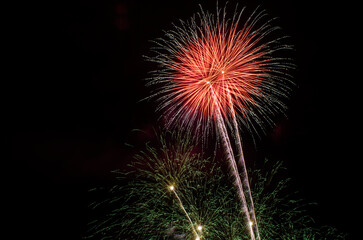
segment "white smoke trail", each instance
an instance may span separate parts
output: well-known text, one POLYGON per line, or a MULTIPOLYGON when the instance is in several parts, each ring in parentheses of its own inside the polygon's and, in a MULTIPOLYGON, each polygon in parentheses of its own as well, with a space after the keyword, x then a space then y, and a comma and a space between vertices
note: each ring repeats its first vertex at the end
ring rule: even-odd
MULTIPOLYGON (((242 203, 242 209, 246 217, 247 222, 247 226, 249 227, 250 234, 252 240, 255 240, 255 236, 251 222, 252 223, 253 223, 251 220, 250 215, 243 188, 243 185, 241 180, 236 162, 228 135, 226 127, 222 116, 220 108, 218 104, 217 99, 215 95, 212 87, 211 86, 211 91, 213 95, 215 104, 215 112, 217 120, 217 126, 222 138, 223 144, 226 154, 226 156, 230 164, 231 169, 233 174, 235 178, 235 184, 237 188, 237 192, 242 203)), ((258 228, 257 231, 258 235, 258 240, 259 238, 258 228)), ((254 213, 254 208, 253 211, 254 213)))
MULTIPOLYGON (((231 97, 230 93, 229 95, 230 106, 230 110, 232 115, 234 132, 235 138, 235 142, 237 147, 238 157, 238 161, 240 165, 242 168, 242 172, 243 184, 245 188, 247 193, 250 206, 250 210, 252 221, 251 223, 255 226, 257 238, 259 240, 261 239, 259 234, 258 225, 255 213, 254 203, 251 192, 247 170, 245 162, 241 139, 239 134, 238 125, 231 97)), ((228 88, 227 91, 229 91, 228 88)))

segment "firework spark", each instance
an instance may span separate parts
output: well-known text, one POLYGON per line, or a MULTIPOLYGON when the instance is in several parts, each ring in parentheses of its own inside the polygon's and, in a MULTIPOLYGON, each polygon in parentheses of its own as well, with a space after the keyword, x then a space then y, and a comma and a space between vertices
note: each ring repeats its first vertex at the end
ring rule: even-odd
MULTIPOLYGON (((242 209, 245 214, 247 222, 252 223, 246 199, 244 192, 243 187, 236 162, 234 158, 232 149, 231 144, 228 137, 226 128, 222 117, 220 113, 220 111, 219 110, 217 114, 218 120, 218 128, 222 136, 223 144, 225 148, 228 161, 229 161, 232 172, 235 178, 235 184, 237 188, 237 192, 240 199, 242 203, 242 209)), ((255 239, 255 235, 251 224, 248 224, 249 230, 251 237, 251 239, 255 239)), ((254 212, 254 209, 251 210, 254 212)))
POLYGON ((175 195, 179 203, 180 207, 181 208, 188 219, 189 222, 194 234, 196 237, 196 239, 199 239, 199 236, 196 230, 195 229, 194 224, 185 208, 179 196, 178 195, 174 186, 170 186, 169 188, 175 195))
POLYGON ((152 96, 160 101, 159 110, 164 110, 164 114, 168 127, 175 126, 188 129, 195 129, 197 135, 204 135, 215 128, 219 134, 234 176, 238 192, 250 231, 251 239, 260 239, 243 153, 242 144, 239 134, 239 122, 254 133, 259 129, 264 129, 264 123, 272 124, 272 115, 285 111, 284 99, 289 95, 291 82, 286 70, 293 67, 289 59, 275 56, 279 53, 292 47, 281 43, 282 37, 275 37, 279 28, 271 25, 273 19, 268 19, 265 11, 256 10, 242 24, 242 14, 245 10, 238 11, 236 6, 232 19, 226 18, 226 7, 222 11, 217 7, 217 15, 202 10, 188 22, 181 21, 179 26, 174 25, 174 29, 165 33, 165 39, 159 39, 154 42, 158 45, 153 51, 158 55, 148 60, 158 63, 163 70, 153 72, 154 76, 150 80, 149 84, 157 86, 156 91, 152 96), (227 127, 231 128, 231 134, 235 140, 237 147, 239 161, 243 172, 241 181, 228 133, 227 127))

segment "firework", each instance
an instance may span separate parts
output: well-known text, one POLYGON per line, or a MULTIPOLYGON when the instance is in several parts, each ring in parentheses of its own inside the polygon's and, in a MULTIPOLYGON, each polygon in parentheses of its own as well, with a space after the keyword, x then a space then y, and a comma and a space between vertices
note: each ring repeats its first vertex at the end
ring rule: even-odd
POLYGON ((109 199, 96 202, 92 205, 97 209, 106 205, 107 213, 104 217, 91 223, 89 238, 94 239, 206 239, 234 239, 238 236, 246 235, 240 221, 236 221, 235 216, 242 217, 236 206, 234 195, 229 185, 224 183, 228 182, 220 168, 200 156, 191 144, 190 139, 180 135, 167 136, 163 135, 157 148, 147 145, 146 150, 138 153, 128 172, 117 172, 120 182, 108 191, 111 195, 109 199))
MULTIPOLYGON (((196 230, 195 229, 194 225, 195 225, 191 219, 182 202, 176 191, 175 187, 174 186, 170 186, 169 188, 175 195, 178 201, 181 208, 185 214, 188 219, 190 223, 190 226, 193 231, 194 235, 196 236, 196 240, 199 240, 200 239, 198 234, 196 230)), ((198 226, 198 230, 199 228, 201 226, 198 226)))
POLYGON ((160 70, 154 71, 148 85, 156 86, 151 97, 159 101, 159 108, 167 122, 167 126, 171 127, 176 125, 205 132, 211 130, 210 126, 217 122, 216 108, 220 109, 223 118, 230 122, 235 118, 250 130, 256 132, 264 128, 266 122, 272 124, 271 116, 277 113, 283 112, 285 108, 284 99, 289 95, 291 84, 290 77, 285 70, 294 67, 289 59, 275 56, 280 52, 291 49, 291 46, 281 43, 285 37, 274 38, 280 28, 272 26, 273 19, 269 19, 264 11, 256 10, 243 23, 242 16, 244 9, 238 12, 237 7, 231 19, 226 18, 226 9, 222 12, 219 8, 216 15, 206 12, 201 7, 201 12, 187 22, 181 21, 179 26, 175 25, 173 30, 166 32, 165 38, 154 41, 157 46, 152 49, 156 56, 145 58, 159 64, 160 70))
MULTIPOLYGON (((90 206, 97 211, 97 220, 91 222, 87 238, 100 240, 113 239, 176 239, 195 240, 196 238, 207 239, 248 240, 249 233, 244 230, 247 226, 243 223, 244 215, 239 211, 240 207, 232 190, 233 186, 221 168, 205 159, 195 151, 189 140, 176 135, 169 136, 163 135, 159 144, 148 145, 144 151, 140 151, 136 156, 128 171, 116 171, 117 180, 116 184, 100 194, 104 197, 107 192, 108 197, 97 200, 90 206)), ((318 228, 307 214, 306 207, 310 206, 293 194, 287 195, 289 180, 281 177, 285 175, 281 162, 266 162, 266 167, 249 171, 252 179, 252 193, 256 203, 256 211, 259 223, 264 226, 261 230, 261 238, 269 239, 344 239, 344 236, 331 227, 318 228)))
POLYGON ((272 26, 273 19, 268 19, 265 11, 256 10, 242 23, 242 17, 244 10, 238 11, 237 6, 232 18, 227 18, 226 9, 220 10, 217 5, 217 13, 214 15, 201 9, 197 15, 186 22, 181 21, 179 26, 175 25, 173 30, 166 32, 165 38, 156 40, 157 47, 153 49, 157 56, 147 59, 158 63, 162 70, 154 71, 149 83, 157 88, 151 97, 156 98, 159 103, 159 110, 163 110, 167 127, 177 126, 187 129, 195 129, 196 135, 206 136, 212 129, 217 129, 226 153, 232 172, 235 177, 235 182, 250 231, 251 239, 260 239, 242 148, 242 144, 239 134, 239 122, 253 132, 272 124, 272 116, 285 110, 284 101, 289 94, 291 85, 290 76, 285 72, 294 66, 288 58, 278 57, 281 52, 291 49, 291 46, 281 43, 284 37, 276 37, 279 28, 272 26), (227 128, 228 126, 237 146, 239 160, 243 174, 243 182, 240 178, 227 128))

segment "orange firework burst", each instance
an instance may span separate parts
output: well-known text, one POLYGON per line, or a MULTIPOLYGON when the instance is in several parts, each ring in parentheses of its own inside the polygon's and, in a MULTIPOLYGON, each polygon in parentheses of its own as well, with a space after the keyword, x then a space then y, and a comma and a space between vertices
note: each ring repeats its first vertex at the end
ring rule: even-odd
POLYGON ((260 47, 252 48, 257 42, 250 42, 246 34, 236 34, 236 26, 230 27, 227 31, 222 27, 226 24, 222 23, 215 31, 211 29, 207 29, 206 35, 196 40, 194 40, 181 51, 177 53, 176 61, 169 64, 175 71, 173 79, 175 86, 173 90, 177 93, 175 100, 183 103, 182 107, 190 109, 192 114, 196 114, 200 113, 203 119, 214 118, 215 106, 213 99, 215 94, 219 108, 222 110, 223 115, 227 115, 230 110, 230 102, 238 108, 245 109, 250 105, 254 105, 253 96, 262 96, 259 86, 266 74, 262 72, 262 66, 269 61, 258 59, 265 54, 263 51, 258 52, 260 47))
POLYGON ((154 94, 160 102, 159 108, 163 110, 168 127, 174 124, 184 127, 198 129, 205 129, 200 127, 215 123, 216 107, 219 108, 225 120, 237 117, 249 129, 256 129, 256 125, 263 127, 262 122, 272 123, 271 115, 284 111, 283 99, 288 95, 291 84, 285 70, 293 66, 288 58, 276 57, 283 50, 292 48, 280 41, 285 37, 276 37, 278 27, 271 26, 272 19, 268 19, 264 11, 255 11, 241 24, 243 10, 237 13, 237 7, 232 19, 227 19, 225 9, 222 15, 219 9, 215 15, 202 11, 187 22, 180 21, 180 26, 174 25, 174 30, 166 32, 165 39, 156 40, 157 47, 153 49, 157 56, 147 59, 161 64, 161 70, 153 72, 153 76, 149 84, 158 86, 154 94))

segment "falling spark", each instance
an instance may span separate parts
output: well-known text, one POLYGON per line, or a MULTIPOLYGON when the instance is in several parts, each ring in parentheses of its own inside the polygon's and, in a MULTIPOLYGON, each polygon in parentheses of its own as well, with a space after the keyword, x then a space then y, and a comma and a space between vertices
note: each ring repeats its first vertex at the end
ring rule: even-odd
MULTIPOLYGON (((254 202, 252 197, 250 185, 249 183, 247 170, 244 158, 243 147, 242 149, 242 144, 238 128, 238 124, 237 121, 230 94, 229 95, 230 105, 232 116, 233 125, 235 134, 235 141, 237 146, 238 158, 241 168, 242 166, 243 185, 245 186, 250 207, 251 215, 252 220, 256 223, 256 229, 259 229, 258 228, 257 221, 255 213, 254 202)), ((250 231, 251 231, 253 222, 251 220, 249 223, 250 227, 250 231)), ((257 231, 257 238, 260 239, 260 235, 258 230, 257 231)))
POLYGON ((199 236, 197 232, 194 227, 194 224, 189 215, 184 207, 184 206, 176 191, 175 192, 175 188, 173 185, 168 188, 175 194, 175 195, 178 201, 181 208, 185 214, 189 221, 189 222, 194 234, 195 234, 197 240, 198 238, 199 240, 199 236))
MULTIPOLYGON (((222 137, 223 145, 226 152, 226 154, 228 161, 229 161, 232 172, 235 178, 235 184, 237 188, 237 192, 240 199, 242 203, 242 209, 246 217, 247 222, 249 223, 251 222, 250 217, 249 211, 245 196, 243 189, 243 187, 239 174, 238 169, 233 153, 230 141, 228 135, 219 107, 217 105, 216 107, 216 114, 218 123, 217 125, 219 130, 222 137)), ((251 239, 255 239, 255 235, 253 229, 251 225, 249 225, 249 230, 251 237, 251 239)), ((214 94, 213 95, 215 98, 215 104, 218 105, 217 104, 216 98, 214 94)), ((214 93, 214 92, 211 86, 211 92, 214 93)))

